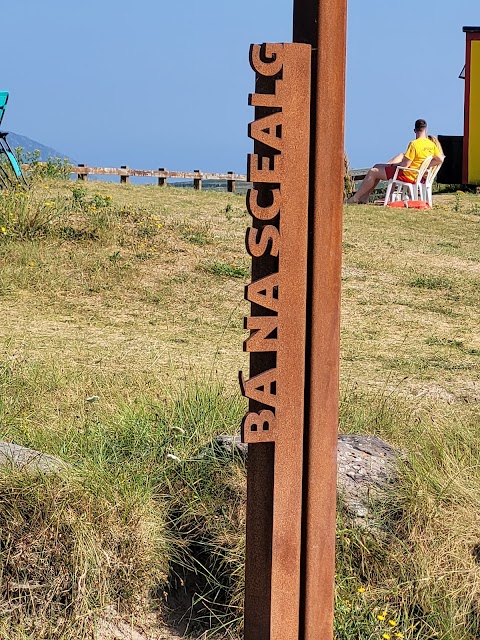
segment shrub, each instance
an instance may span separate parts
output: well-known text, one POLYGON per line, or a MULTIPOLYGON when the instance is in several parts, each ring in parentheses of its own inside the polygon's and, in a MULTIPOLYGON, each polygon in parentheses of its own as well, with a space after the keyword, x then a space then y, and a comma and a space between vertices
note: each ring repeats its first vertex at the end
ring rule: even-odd
POLYGON ((41 153, 38 149, 31 152, 25 152, 22 147, 18 147, 14 150, 20 163, 29 165, 30 170, 34 178, 53 178, 66 180, 70 179, 73 166, 71 162, 66 158, 50 157, 45 161, 40 161, 41 153))
POLYGON ((82 478, 71 472, 61 475, 42 475, 4 470, 0 473, 0 506, 1 558, 0 605, 2 610, 1 637, 16 638, 21 628, 24 633, 34 633, 36 639, 49 639, 55 637, 88 638, 96 615, 109 602, 119 603, 123 611, 133 610, 156 588, 165 580, 167 573, 164 527, 158 509, 153 510, 150 505, 95 481, 93 477, 82 478))

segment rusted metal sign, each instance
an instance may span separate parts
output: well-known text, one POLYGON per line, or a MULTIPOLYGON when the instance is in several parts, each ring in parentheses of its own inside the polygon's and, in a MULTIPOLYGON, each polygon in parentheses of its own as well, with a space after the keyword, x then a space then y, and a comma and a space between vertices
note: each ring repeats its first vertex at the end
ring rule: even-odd
POLYGON ((302 515, 302 471, 305 369, 307 261, 308 179, 310 133, 310 46, 299 44, 252 45, 250 59, 256 74, 256 92, 250 98, 250 104, 255 107, 255 119, 249 127, 249 136, 255 140, 254 154, 249 157, 248 178, 254 184, 247 197, 248 209, 254 221, 246 236, 247 249, 252 258, 252 282, 246 288, 246 298, 251 304, 251 316, 246 319, 246 327, 251 333, 244 347, 251 355, 249 379, 241 374, 242 391, 250 401, 249 411, 243 421, 243 441, 249 444, 249 465, 257 470, 248 476, 249 499, 247 521, 246 637, 263 639, 269 627, 272 640, 298 640, 299 627, 302 515), (271 538, 259 548, 258 542, 265 539, 265 530, 271 530, 271 538), (265 443, 272 443, 271 447, 261 451, 265 443))
POLYGON ((251 64, 256 73, 256 91, 249 99, 256 112, 248 134, 254 139, 254 153, 249 157, 248 178, 254 183, 247 200, 252 222, 246 238, 247 249, 252 258, 252 281, 246 288, 246 298, 251 304, 251 314, 244 325, 251 332, 244 345, 250 356, 250 376, 240 374, 241 390, 250 402, 242 427, 243 441, 249 444, 248 463, 245 640, 331 640, 333 636, 333 615, 340 302, 346 36, 346 0, 294 0, 294 44, 271 44, 251 46, 251 64))

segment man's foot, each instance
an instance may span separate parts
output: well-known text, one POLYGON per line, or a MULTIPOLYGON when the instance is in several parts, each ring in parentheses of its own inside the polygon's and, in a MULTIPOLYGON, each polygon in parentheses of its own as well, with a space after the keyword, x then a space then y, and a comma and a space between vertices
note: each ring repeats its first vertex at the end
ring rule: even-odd
POLYGON ((355 195, 353 196, 352 196, 346 200, 346 204, 359 204, 359 201, 355 199, 355 195))

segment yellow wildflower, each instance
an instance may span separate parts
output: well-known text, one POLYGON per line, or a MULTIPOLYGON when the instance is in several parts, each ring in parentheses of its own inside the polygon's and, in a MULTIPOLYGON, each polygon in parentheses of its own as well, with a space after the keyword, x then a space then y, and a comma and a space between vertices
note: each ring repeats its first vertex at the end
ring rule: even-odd
POLYGON ((393 627, 394 627, 398 624, 397 623, 395 620, 391 619, 389 619, 388 624, 393 627))
POLYGON ((36 263, 34 261, 30 261, 32 262, 29 262, 29 266, 31 267, 35 266, 36 263))
POLYGON ((386 617, 383 613, 378 615, 377 614, 377 619, 381 621, 385 621, 386 617))
POLYGON ((363 587, 359 587, 357 590, 358 593, 363 593, 367 590, 363 587))
POLYGON ((397 638, 403 639, 404 638, 404 634, 401 632, 397 632, 393 635, 397 638))
POLYGON ((7 229, 6 228, 2 226, 0 229, 0 231, 4 234, 8 233, 7 232, 7 229))
POLYGON ((390 634, 386 633, 384 633, 382 637, 382 638, 386 640, 390 640, 391 637, 390 634))
POLYGON ((50 201, 48 201, 44 203, 44 206, 49 207, 54 206, 55 203, 50 201))

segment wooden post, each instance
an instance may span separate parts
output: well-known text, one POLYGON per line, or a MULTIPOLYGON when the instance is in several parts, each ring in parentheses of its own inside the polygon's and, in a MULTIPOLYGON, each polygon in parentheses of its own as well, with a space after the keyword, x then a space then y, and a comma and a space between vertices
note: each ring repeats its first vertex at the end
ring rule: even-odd
MULTIPOLYGON (((163 187, 167 186, 167 178, 165 177, 158 177, 158 186, 162 186, 163 187)), ((167 171, 166 170, 165 168, 159 168, 158 171, 163 172, 167 171)))
MULTIPOLYGON (((88 179, 88 172, 86 173, 81 173, 77 174, 77 179, 80 180, 84 181, 88 179)), ((88 165, 84 164, 78 164, 78 167, 80 167, 88 169, 88 165)))
POLYGON ((230 171, 228 173, 229 176, 232 176, 232 178, 227 179, 227 192, 233 193, 234 191, 235 193, 235 179, 233 178, 234 174, 234 172, 230 171))
POLYGON ((126 173, 128 171, 128 167, 129 166, 123 165, 119 168, 125 170, 125 173, 122 173, 120 175, 120 182, 121 184, 125 184, 129 183, 129 177, 128 173, 126 173))
POLYGON ((338 436, 338 411, 341 259, 344 159, 344 124, 347 0, 294 0, 294 41, 311 44, 313 48, 309 228, 309 283, 307 356, 305 465, 303 576, 302 614, 304 619, 303 640, 332 640, 333 633, 336 513, 336 471, 338 436))
MULTIPOLYGON (((193 183, 195 191, 196 190, 201 190, 202 188, 202 181, 201 177, 195 177, 193 183)), ((200 170, 194 170, 194 173, 201 175, 200 170)))

